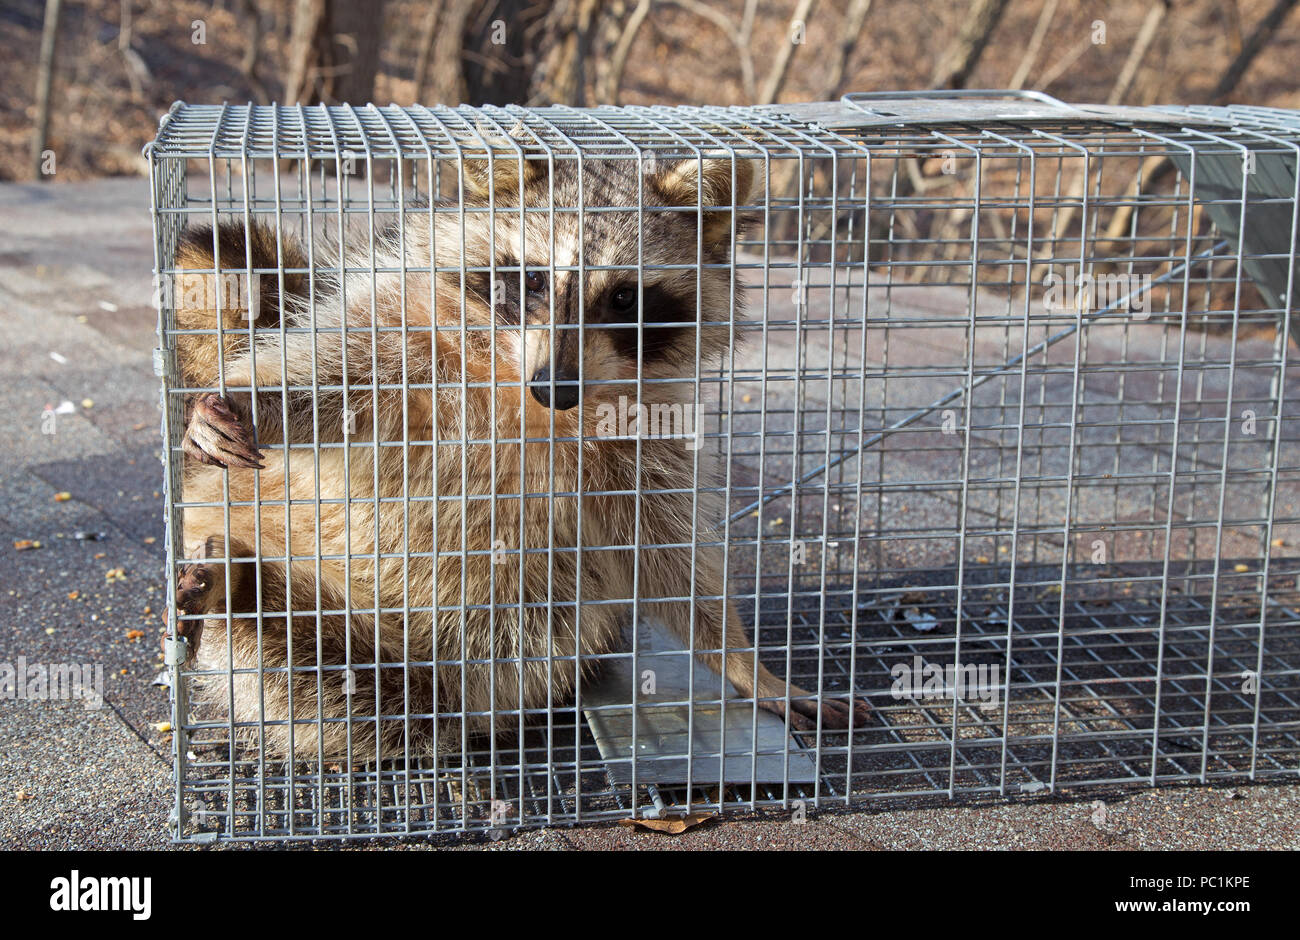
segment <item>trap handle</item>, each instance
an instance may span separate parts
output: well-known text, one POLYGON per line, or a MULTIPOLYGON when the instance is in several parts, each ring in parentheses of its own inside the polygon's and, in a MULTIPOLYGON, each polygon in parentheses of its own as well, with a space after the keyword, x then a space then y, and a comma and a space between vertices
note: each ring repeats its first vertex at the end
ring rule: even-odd
POLYGON ((951 100, 955 98, 1005 98, 1035 101, 1071 111, 1075 110, 1072 106, 1052 96, 1040 91, 1021 89, 974 89, 899 91, 856 92, 843 95, 841 100, 849 104, 868 101, 882 101, 912 99, 932 99, 951 100))

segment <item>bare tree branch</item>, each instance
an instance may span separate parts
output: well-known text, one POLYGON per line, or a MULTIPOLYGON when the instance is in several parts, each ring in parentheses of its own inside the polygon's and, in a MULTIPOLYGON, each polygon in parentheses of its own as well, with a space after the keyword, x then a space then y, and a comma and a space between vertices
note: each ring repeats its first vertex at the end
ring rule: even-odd
POLYGON ((967 81, 977 65, 992 34, 1001 19, 1009 0, 972 0, 967 16, 956 38, 936 65, 929 86, 938 89, 960 89, 965 87, 967 81))
MULTIPOLYGON (((1004 11, 1008 0, 972 0, 964 23, 958 36, 936 65, 932 86, 938 88, 961 88, 977 66, 1004 11)), ((904 225, 913 225, 909 213, 878 212, 868 234, 868 254, 872 244, 888 239, 891 218, 904 225)), ((896 179, 891 198, 897 202, 915 194, 918 189, 909 165, 908 172, 896 179)))
MULTIPOLYGON (((1251 63, 1273 35, 1298 0, 1278 0, 1252 32, 1239 54, 1227 68, 1210 96, 1211 103, 1220 103, 1235 89, 1251 63)), ((1163 155, 1155 155, 1145 159, 1129 189, 1131 200, 1136 200, 1145 191, 1150 191, 1174 169, 1174 164, 1163 155)), ((1117 239, 1132 228, 1133 205, 1118 207, 1105 234, 1110 239, 1117 239)))
POLYGON ((1226 70, 1210 96, 1211 103, 1222 103, 1235 89, 1258 54, 1269 41, 1295 5, 1298 0, 1278 0, 1252 32, 1237 56, 1226 70))
MULTIPOLYGON (((473 105, 526 103, 534 96, 539 79, 538 70, 544 66, 547 52, 560 41, 560 34, 547 35, 556 23, 546 5, 530 0, 481 0, 471 4, 461 34, 461 46, 440 67, 460 69, 464 92, 460 100, 473 105)), ((439 41, 452 41, 439 26, 439 41)), ((568 24, 558 21, 561 28, 568 24)), ((567 2, 555 6, 567 7, 567 2)))
POLYGON ((795 28, 804 30, 817 0, 799 0, 787 30, 786 41, 780 44, 776 60, 758 95, 757 104, 770 104, 775 102, 784 84, 797 46, 803 44, 794 42, 791 33, 795 28))
POLYGON ((755 80, 753 56, 750 44, 756 4, 756 0, 747 0, 745 10, 739 27, 735 27, 727 16, 718 10, 699 0, 664 0, 668 4, 676 6, 713 24, 733 46, 738 54, 742 75, 742 82, 747 100, 756 102, 757 96, 755 80))
POLYGON ((628 19, 613 50, 609 67, 601 96, 602 100, 608 103, 618 105, 619 95, 628 57, 631 49, 640 30, 651 10, 653 0, 640 0, 628 19))
POLYGON ((872 0, 851 0, 840 29, 840 40, 821 99, 826 100, 836 99, 840 94, 848 61, 857 43, 872 5, 872 0))
POLYGON ((131 88, 131 96, 134 101, 142 101, 144 85, 153 79, 144 59, 132 48, 133 30, 133 0, 121 0, 118 39, 118 49, 124 61, 126 74, 131 88))
POLYGON ((1084 38, 1051 69, 1041 75, 1039 80, 1035 87, 1036 91, 1044 91, 1063 75, 1070 71, 1081 57, 1095 45, 1090 36, 1084 38))
POLYGON ((740 52, 740 62, 742 77, 742 86, 746 101, 755 101, 757 97, 757 85, 752 43, 752 36, 758 0, 746 0, 736 44, 740 52))
MULTIPOLYGON (((1152 181, 1153 175, 1160 171, 1166 162, 1164 155, 1154 155, 1145 158, 1127 190, 1127 201, 1134 201, 1140 196, 1144 187, 1143 180, 1152 181)), ((1106 240, 1113 241, 1120 239, 1130 227, 1135 208, 1131 205, 1124 205, 1116 208, 1106 231, 1106 240)))
POLYGON ((1156 36, 1159 27, 1169 9, 1171 0, 1156 0, 1150 7, 1122 69, 1107 100, 1107 104, 1114 105, 1121 104, 1128 93, 1139 68, 1156 36))
POLYGON ((1059 4, 1059 0, 1046 0, 1021 62, 1007 87, 1012 90, 1022 89, 1035 63, 1059 4))

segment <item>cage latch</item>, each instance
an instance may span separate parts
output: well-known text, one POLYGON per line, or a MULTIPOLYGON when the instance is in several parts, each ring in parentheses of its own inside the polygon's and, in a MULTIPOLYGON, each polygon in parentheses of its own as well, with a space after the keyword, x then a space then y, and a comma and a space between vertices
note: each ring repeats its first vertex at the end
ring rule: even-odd
POLYGON ((165 665, 171 667, 181 666, 189 659, 189 643, 187 637, 164 638, 164 659, 165 665))

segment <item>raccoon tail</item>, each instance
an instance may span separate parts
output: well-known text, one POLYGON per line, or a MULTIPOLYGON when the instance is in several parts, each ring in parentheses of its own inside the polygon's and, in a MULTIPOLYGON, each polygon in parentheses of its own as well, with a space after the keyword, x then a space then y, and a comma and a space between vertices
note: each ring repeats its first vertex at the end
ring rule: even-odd
POLYGON ((308 258, 297 240, 286 234, 279 240, 274 229, 263 223, 244 224, 242 220, 221 222, 214 231, 211 225, 192 226, 182 233, 175 255, 174 300, 177 356, 181 379, 187 387, 216 387, 222 364, 248 349, 250 329, 278 327, 284 308, 295 298, 306 298, 308 258))

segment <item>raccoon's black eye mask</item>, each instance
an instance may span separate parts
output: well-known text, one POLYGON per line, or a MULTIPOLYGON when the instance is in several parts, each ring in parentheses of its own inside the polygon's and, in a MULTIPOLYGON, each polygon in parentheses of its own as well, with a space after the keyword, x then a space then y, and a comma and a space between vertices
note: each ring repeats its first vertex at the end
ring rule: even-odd
MULTIPOLYGON (((694 322, 694 297, 682 298, 661 287, 650 285, 640 289, 636 282, 622 282, 609 287, 598 296, 586 298, 584 322, 608 333, 617 353, 629 359, 636 359, 638 347, 638 323, 644 324, 641 348, 647 361, 659 357, 690 333, 690 327, 662 325, 694 322)), ((498 283, 495 312, 499 325, 517 327, 520 323, 519 263, 505 258, 496 270, 498 283)), ((531 270, 524 272, 524 303, 530 310, 550 303, 550 285, 546 272, 531 270)), ((492 296, 490 272, 469 272, 467 276, 467 287, 486 300, 492 296)), ((572 319, 576 323, 576 309, 572 319)))
POLYGON ((608 323, 626 323, 630 326, 609 330, 610 337, 618 353, 630 359, 636 359, 638 347, 638 332, 642 334, 641 345, 643 357, 648 361, 661 356, 690 333, 690 327, 662 325, 671 323, 691 322, 696 319, 693 298, 683 299, 661 287, 653 285, 642 287, 639 308, 637 285, 622 284, 612 289, 601 299, 602 321, 608 323), (644 324, 644 329, 638 331, 636 324, 644 324))
POLYGON ((610 295, 610 305, 613 310, 622 313, 632 312, 637 306, 637 288, 633 285, 625 285, 614 290, 610 295))

